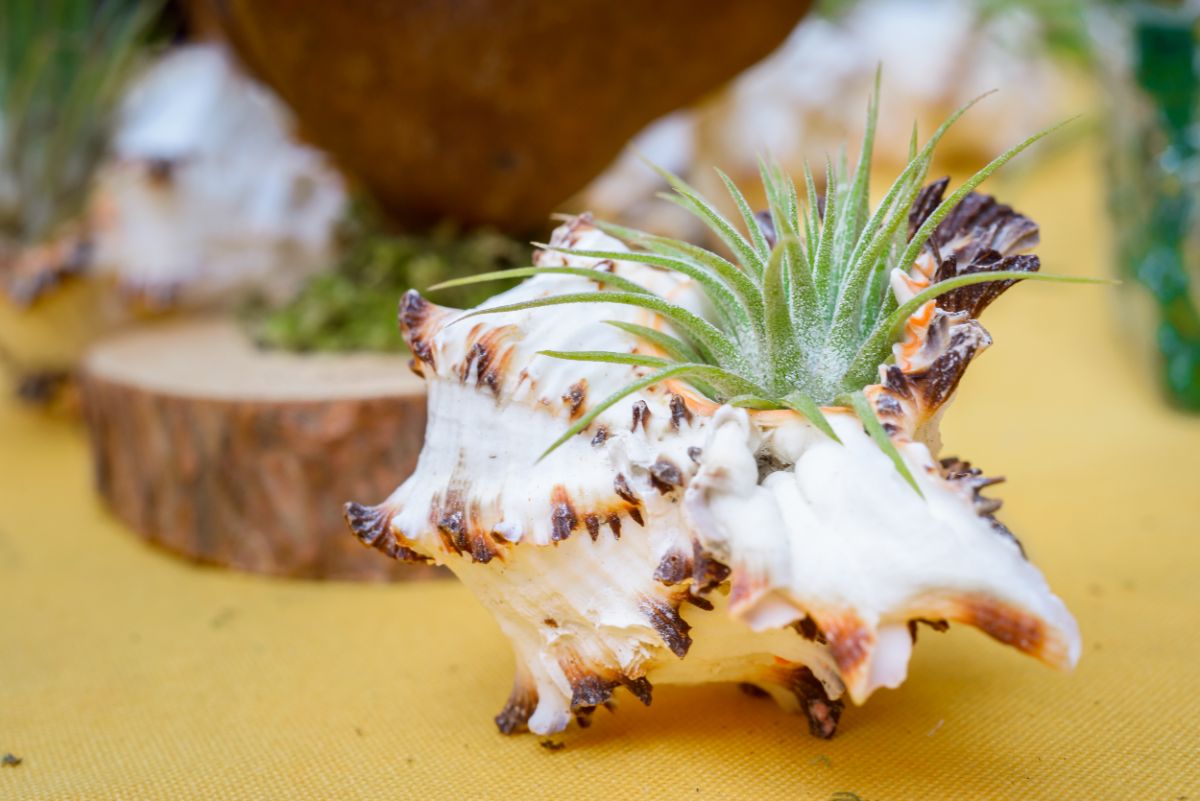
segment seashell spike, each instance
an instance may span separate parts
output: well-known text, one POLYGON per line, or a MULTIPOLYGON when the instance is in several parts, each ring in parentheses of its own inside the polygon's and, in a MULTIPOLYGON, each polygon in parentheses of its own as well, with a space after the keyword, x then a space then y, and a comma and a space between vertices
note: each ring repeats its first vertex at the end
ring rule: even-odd
POLYGON ((864 182, 831 174, 836 198, 802 216, 789 179, 765 165, 772 243, 747 210, 745 235, 671 175, 682 204, 710 223, 738 258, 738 265, 694 246, 594 222, 588 215, 569 219, 536 254, 533 277, 467 313, 437 307, 412 290, 401 301, 400 324, 429 390, 426 443, 414 474, 378 507, 347 505, 347 521, 362 542, 398 559, 424 559, 448 566, 490 610, 514 647, 516 670, 512 693, 495 720, 501 732, 556 733, 624 690, 648 705, 658 684, 739 683, 768 694, 786 709, 804 715, 814 736, 833 736, 847 698, 856 703, 905 679, 918 624, 965 623, 1054 667, 1071 668, 1081 651, 1076 624, 981 492, 996 482, 961 460, 939 457, 938 421, 971 359, 991 342, 975 316, 1017 278, 1039 275, 1037 258, 1021 252, 1037 242, 1037 225, 987 196, 965 191, 943 202, 944 180, 921 189, 921 152, 888 210, 867 216, 864 182), (816 246, 825 228, 849 244, 826 258, 816 246), (837 301, 851 290, 864 299, 848 310, 837 301), (871 261, 851 258, 885 240, 871 261))

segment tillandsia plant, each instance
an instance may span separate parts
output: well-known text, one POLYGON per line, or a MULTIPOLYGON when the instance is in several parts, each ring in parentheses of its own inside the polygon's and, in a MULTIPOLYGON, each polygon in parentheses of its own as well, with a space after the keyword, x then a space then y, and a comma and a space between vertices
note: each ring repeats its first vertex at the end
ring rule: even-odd
POLYGON ((1055 667, 1072 667, 1081 649, 1075 622, 996 514, 1000 502, 980 495, 994 480, 956 457, 939 458, 938 420, 969 361, 991 341, 975 317, 1015 280, 1039 279, 1034 222, 973 189, 1043 133, 1019 144, 947 195, 948 181, 925 182, 934 148, 964 107, 919 148, 914 133, 910 162, 873 210, 868 198, 876 103, 873 99, 857 168, 827 165, 823 197, 810 172, 800 188, 768 161, 761 168, 768 209, 757 215, 732 181, 724 179, 740 219, 730 221, 682 181, 667 174, 675 201, 704 221, 733 256, 579 216, 568 218, 534 257, 535 266, 472 279, 527 277, 527 281, 468 313, 437 307, 412 290, 401 300, 400 325, 429 388, 427 437, 415 474, 379 506, 346 505, 347 521, 361 541, 395 558, 445 564, 473 589, 512 641, 517 663, 513 693, 496 721, 502 731, 552 732, 587 718, 621 686, 649 704, 654 683, 751 683, 805 716, 815 736, 833 736, 846 695, 856 702, 904 680, 918 622, 942 631, 950 620, 966 623, 1055 667))
POLYGON ((0 287, 17 303, 30 304, 48 287, 86 266, 91 248, 85 213, 95 173, 107 148, 114 115, 122 91, 157 16, 159 3, 134 0, 43 0, 0 0, 0 227, 0 287))

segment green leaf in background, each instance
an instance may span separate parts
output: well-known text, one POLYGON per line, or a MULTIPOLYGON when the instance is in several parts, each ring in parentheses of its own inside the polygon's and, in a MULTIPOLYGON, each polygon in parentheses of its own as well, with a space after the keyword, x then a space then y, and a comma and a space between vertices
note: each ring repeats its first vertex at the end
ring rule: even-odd
MULTIPOLYGON (((379 215, 362 200, 356 202, 339 230, 340 256, 330 271, 314 276, 294 300, 278 310, 252 303, 242 316, 253 338, 262 346, 302 352, 402 351, 406 350, 396 322, 397 301, 411 286, 427 286, 530 264, 531 247, 491 230, 462 231, 449 223, 423 234, 398 234, 388 231, 379 215)), ((433 293, 433 299, 444 305, 460 308, 473 308, 496 291, 496 284, 486 287, 475 285, 449 287, 433 293)), ((500 286, 516 284, 513 277, 500 286)))

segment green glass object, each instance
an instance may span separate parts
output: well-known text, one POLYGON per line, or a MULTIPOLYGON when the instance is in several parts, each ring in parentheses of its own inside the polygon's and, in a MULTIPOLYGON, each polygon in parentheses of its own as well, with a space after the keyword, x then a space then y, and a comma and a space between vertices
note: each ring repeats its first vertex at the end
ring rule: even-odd
POLYGON ((1109 123, 1112 144, 1110 205, 1117 239, 1117 260, 1124 279, 1136 281, 1153 296, 1157 312, 1156 341, 1162 356, 1162 379, 1172 399, 1185 409, 1200 410, 1200 314, 1197 309, 1197 291, 1200 280, 1200 109, 1200 82, 1197 25, 1200 13, 1193 4, 1137 2, 1110 6, 1111 36, 1097 49, 1107 66, 1112 107, 1109 123))

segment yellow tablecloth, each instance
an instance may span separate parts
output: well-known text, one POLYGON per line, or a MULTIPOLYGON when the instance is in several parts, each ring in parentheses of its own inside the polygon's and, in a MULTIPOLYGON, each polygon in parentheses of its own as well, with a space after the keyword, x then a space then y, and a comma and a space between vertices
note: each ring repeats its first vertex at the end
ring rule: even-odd
MULTIPOLYGON (((502 737, 490 722, 509 690, 511 666, 506 644, 489 619, 459 585, 362 586, 270 580, 195 567, 140 543, 106 513, 91 492, 87 447, 79 425, 49 420, 5 402, 0 408, 0 749, 24 760, 0 769, 0 799, 698 799, 825 799, 846 790, 871 801, 945 799, 1200 799, 1200 419, 1168 411, 1134 350, 1121 347, 1112 289, 1030 284, 1014 288, 985 318, 998 343, 971 370, 944 427, 947 448, 1008 479, 1003 516, 1080 620, 1086 649, 1075 675, 1059 675, 960 626, 945 635, 923 632, 906 684, 845 713, 839 735, 829 743, 810 738, 803 722, 733 688, 656 689, 651 709, 626 699, 615 716, 600 712, 592 728, 559 736, 563 750, 544 749, 536 736, 502 737)), ((1097 274, 1108 271, 1102 196, 1093 155, 1079 151, 1008 187, 1006 195, 1043 224, 1045 270, 1097 274)))

